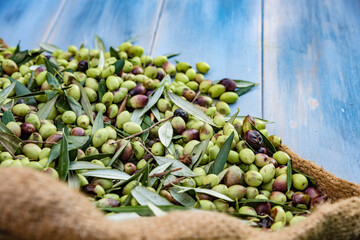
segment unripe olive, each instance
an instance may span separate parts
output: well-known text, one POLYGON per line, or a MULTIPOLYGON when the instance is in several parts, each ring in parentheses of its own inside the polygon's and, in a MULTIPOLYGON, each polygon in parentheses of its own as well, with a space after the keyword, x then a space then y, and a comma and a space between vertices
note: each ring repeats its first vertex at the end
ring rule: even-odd
POLYGON ((220 185, 217 185, 213 187, 212 186, 212 190, 220 193, 224 195, 228 195, 228 188, 227 186, 223 184, 218 184, 220 185))
POLYGON ((206 175, 203 180, 203 185, 206 185, 210 184, 210 187, 213 187, 219 184, 220 182, 219 177, 217 175, 213 174, 208 174, 210 175, 206 175))
POLYGON ((59 179, 59 175, 57 171, 53 168, 49 167, 48 167, 44 169, 43 172, 44 173, 51 177, 51 178, 58 179, 59 179))
POLYGON ((307 219, 306 218, 305 216, 295 216, 290 220, 289 225, 291 226, 295 225, 307 219))
POLYGON ((0 161, 2 162, 6 160, 13 159, 12 155, 10 153, 6 152, 1 152, 0 155, 0 161))
POLYGON ((73 84, 72 84, 68 86, 70 87, 70 88, 66 90, 67 94, 72 97, 77 101, 81 100, 80 99, 81 94, 80 89, 77 85, 73 84))
POLYGON ((88 98, 90 102, 95 102, 97 100, 98 96, 95 90, 91 88, 87 87, 84 87, 84 89, 88 98))
POLYGON ((274 153, 272 157, 280 164, 287 164, 287 163, 290 159, 289 155, 286 153, 282 151, 278 151, 274 153))
POLYGON ((136 109, 139 108, 143 108, 147 103, 149 99, 147 96, 143 95, 136 95, 132 97, 131 97, 130 101, 131 107, 136 109))
POLYGON ((182 119, 184 118, 179 117, 175 117, 171 120, 171 124, 173 128, 175 133, 179 135, 181 135, 186 129, 186 124, 184 120, 182 119))
POLYGON ((270 217, 271 215, 271 217, 274 221, 275 222, 282 222, 284 225, 286 222, 286 214, 284 210, 281 206, 274 206, 271 210, 270 217))
POLYGON ((239 164, 240 162, 239 154, 236 151, 230 150, 227 160, 227 162, 234 164, 239 164))
POLYGON ((215 145, 209 148, 209 156, 210 160, 215 160, 220 150, 219 146, 215 145))
POLYGON ((227 212, 229 208, 229 204, 224 200, 222 199, 218 199, 213 202, 217 209, 218 210, 222 212, 227 212))
POLYGON ((157 107, 159 111, 164 113, 168 110, 171 110, 171 105, 168 100, 161 98, 160 98, 157 103, 157 107))
POLYGON ((105 67, 101 72, 101 77, 103 78, 107 78, 115 73, 115 66, 113 65, 112 65, 105 67))
POLYGON ((181 72, 186 72, 190 67, 191 69, 191 65, 189 63, 185 62, 178 62, 176 66, 176 71, 181 72))
POLYGON ((120 103, 126 96, 128 92, 128 89, 123 87, 122 87, 118 89, 113 92, 114 98, 114 103, 120 103))
POLYGON ((122 112, 117 116, 116 121, 116 127, 120 129, 123 129, 123 125, 126 123, 131 121, 131 113, 127 111, 124 111, 122 112))
POLYGON ((39 118, 36 114, 32 113, 31 113, 25 116, 25 122, 27 122, 33 124, 37 131, 38 129, 39 131, 40 126, 40 122, 39 118))
POLYGON ((238 184, 239 184, 242 177, 243 172, 242 171, 239 167, 234 165, 228 168, 226 173, 224 176, 223 180, 225 185, 228 187, 238 184))
POLYGON ((219 97, 220 101, 221 101, 225 102, 229 104, 234 103, 238 100, 238 95, 234 92, 226 92, 222 94, 221 93, 220 99, 219 97))
POLYGON ((200 129, 199 136, 201 141, 203 141, 207 139, 210 139, 213 135, 213 128, 207 123, 205 123, 200 129))
POLYGON ((101 147, 101 151, 102 153, 113 154, 115 153, 117 146, 118 145, 114 143, 115 141, 114 139, 110 139, 106 141, 101 147))
POLYGON ((86 77, 85 86, 86 87, 93 89, 94 91, 98 91, 98 84, 99 84, 97 80, 93 78, 89 78, 91 77, 87 78, 86 77))
POLYGON ((225 120, 223 115, 219 114, 218 114, 214 116, 213 122, 219 127, 223 127, 225 123, 225 120))
POLYGON ((129 134, 131 135, 134 134, 138 133, 142 131, 142 129, 140 125, 134 122, 126 122, 123 126, 124 131, 129 134))
POLYGON ((13 73, 18 71, 18 67, 17 65, 13 60, 9 59, 6 59, 2 61, 2 67, 4 71, 7 75, 12 75, 13 73))
POLYGON ((273 147, 277 147, 281 145, 282 141, 282 140, 279 136, 273 135, 269 136, 269 138, 270 142, 275 146, 273 147))
POLYGON ((308 185, 308 181, 306 177, 304 175, 300 174, 293 174, 292 177, 292 183, 294 187, 295 188, 299 190, 304 190, 308 185))
POLYGON ((110 198, 105 198, 98 200, 96 206, 99 208, 112 207, 116 207, 120 206, 120 202, 117 200, 110 198))
MULTIPOLYGON (((210 89, 213 85, 213 83, 209 80, 204 80, 199 83, 199 88, 200 92, 204 94, 208 93, 210 89)), ((216 92, 214 91, 218 88, 217 87, 214 89, 211 90, 215 93, 213 94, 217 93, 219 96, 224 92, 226 92, 221 90, 218 92, 221 94, 218 94, 217 90, 216 92)))
POLYGON ((111 119, 115 118, 117 116, 118 110, 118 105, 114 104, 112 104, 108 107, 107 112, 107 116, 111 119))
POLYGON ((191 178, 188 178, 184 179, 184 180, 180 182, 182 186, 195 188, 196 187, 196 183, 195 180, 194 180, 191 178))
POLYGON ((239 209, 239 213, 241 214, 252 215, 256 215, 256 213, 255 209, 249 206, 243 206, 239 209))
POLYGON ((202 186, 203 184, 204 177, 206 176, 206 173, 203 168, 197 167, 198 168, 194 168, 193 171, 194 172, 198 175, 197 176, 193 178, 196 183, 197 186, 202 186))
POLYGON ((243 149, 242 149, 239 154, 240 158, 241 161, 247 164, 250 164, 254 162, 255 160, 255 155, 251 149, 247 148, 243 149))
POLYGON ((214 203, 208 200, 200 200, 193 206, 196 208, 201 208, 201 209, 209 211, 216 210, 216 207, 214 203))
POLYGON ((196 75, 196 71, 192 68, 191 68, 186 71, 186 75, 190 81, 193 81, 195 79, 196 75))
POLYGON ((263 178, 263 182, 266 183, 270 181, 270 180, 274 178, 275 174, 275 169, 274 165, 270 164, 269 164, 267 165, 266 165, 259 170, 261 171, 259 171, 263 178))
POLYGON ((65 111, 62 115, 62 121, 66 124, 71 124, 75 122, 76 120, 76 114, 72 111, 65 111))
POLYGON ((241 185, 233 185, 228 188, 228 192, 227 196, 234 200, 238 199, 239 200, 245 196, 247 191, 245 187, 241 185))
POLYGON ((22 116, 21 117, 26 115, 30 113, 30 107, 28 105, 24 104, 16 104, 12 109, 13 114, 18 116, 22 116))
POLYGON ((170 62, 165 62, 162 66, 162 67, 166 73, 170 75, 170 76, 174 76, 176 73, 176 68, 174 64, 170 62))
MULTIPOLYGON (((43 140, 40 134, 36 132, 35 132, 31 134, 29 138, 29 140, 42 142, 43 140)), ((41 148, 43 144, 42 143, 38 143, 35 145, 37 145, 41 148)))
POLYGON ((272 231, 277 231, 283 229, 285 225, 284 222, 280 221, 273 223, 270 228, 272 231))
POLYGON ((258 186, 262 183, 263 179, 262 175, 260 173, 253 170, 251 170, 245 173, 245 182, 250 186, 256 187, 258 186))
POLYGON ((263 167, 268 164, 269 164, 269 158, 266 154, 262 153, 258 153, 255 155, 255 159, 254 164, 258 167, 263 167))
POLYGON ((205 114, 211 117, 214 117, 216 113, 216 107, 211 107, 207 108, 207 109, 205 113, 207 113, 205 114))
POLYGON ((48 123, 43 125, 42 125, 39 130, 39 132, 43 139, 47 139, 50 136, 56 133, 57 130, 55 125, 48 123))
POLYGON ((209 71, 210 67, 209 64, 208 64, 205 62, 198 62, 197 64, 196 62, 196 67, 199 72, 203 74, 205 74, 209 71))
POLYGON ((163 156, 164 154, 165 149, 164 145, 160 142, 156 142, 151 148, 151 152, 156 156, 163 156))
POLYGON ((90 120, 88 116, 86 115, 82 115, 78 117, 76 123, 77 121, 77 125, 82 128, 87 128, 89 126, 90 122, 90 120))
POLYGON ((283 174, 286 174, 287 172, 287 166, 285 165, 281 165, 277 167, 275 172, 275 176, 277 177, 283 174))
POLYGON ((195 101, 194 103, 199 105, 203 107, 210 107, 212 105, 213 101, 213 99, 207 96, 199 96, 195 101))
POLYGON ((113 184, 111 180, 109 179, 97 178, 95 178, 93 179, 91 184, 95 185, 99 185, 103 187, 104 190, 108 190, 108 189, 112 188, 113 184))
POLYGON ((99 147, 103 144, 108 140, 108 133, 106 129, 104 128, 97 130, 94 134, 92 140, 93 145, 95 148, 99 147))
POLYGON ((183 149, 183 154, 186 155, 190 155, 196 145, 198 145, 200 142, 196 140, 192 140, 186 144, 183 149))
POLYGON ((144 51, 144 49, 140 46, 130 46, 126 51, 130 57, 141 57, 144 51))
MULTIPOLYGON (((102 103, 97 103, 95 106, 95 111, 98 112, 102 112, 104 114, 106 111, 106 105, 102 103)), ((96 116, 95 114, 94 118, 96 116)))
MULTIPOLYGON (((224 86, 220 84, 216 84, 212 86, 208 89, 208 93, 210 94, 211 98, 217 98, 219 97, 226 91, 225 86, 224 86)), ((201 87, 201 84, 200 85, 201 87)))
POLYGON ((282 204, 286 203, 287 198, 285 194, 281 192, 277 191, 273 191, 273 193, 272 191, 269 197, 269 199, 275 202, 282 204))
POLYGON ((46 148, 41 149, 41 151, 39 155, 39 159, 48 158, 50 154, 51 150, 51 148, 50 148, 44 147, 46 148))
POLYGON ((103 104, 107 106, 111 105, 113 103, 114 97, 113 93, 111 92, 106 92, 103 96, 101 101, 102 101, 103 104))
POLYGON ((255 121, 249 114, 248 117, 247 115, 243 121, 242 128, 243 133, 247 133, 246 132, 253 129, 252 125, 255 125, 255 121))
POLYGON ((10 123, 6 124, 6 127, 13 132, 15 136, 20 137, 21 135, 21 129, 20 125, 15 122, 8 122, 10 123))
POLYGON ((27 143, 29 144, 25 144, 22 149, 22 152, 30 159, 38 160, 39 159, 40 151, 41 153, 41 148, 35 144, 31 143, 27 143))

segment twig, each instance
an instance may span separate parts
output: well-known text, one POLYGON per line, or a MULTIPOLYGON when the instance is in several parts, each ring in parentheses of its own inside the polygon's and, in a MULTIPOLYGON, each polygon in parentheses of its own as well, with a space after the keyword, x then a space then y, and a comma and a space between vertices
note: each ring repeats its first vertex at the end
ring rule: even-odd
POLYGON ((52 142, 40 141, 28 140, 24 140, 25 143, 34 143, 39 144, 37 143, 42 144, 55 144, 58 142, 52 142))
POLYGON ((170 172, 175 172, 180 170, 183 168, 175 168, 177 169, 170 170, 163 172, 154 174, 150 176, 149 177, 149 178, 156 177, 160 177, 165 175, 170 172))
POLYGON ((186 179, 186 177, 181 177, 179 178, 174 180, 167 184, 162 187, 162 189, 165 189, 171 187, 176 184, 180 183, 182 180, 186 179))
POLYGON ((192 99, 192 103, 194 103, 196 99, 197 99, 201 92, 200 89, 196 94, 193 100, 192 99))
POLYGON ((149 131, 156 126, 160 124, 173 118, 175 116, 171 116, 158 122, 154 124, 148 128, 140 132, 129 136, 117 141, 111 143, 111 144, 115 144, 122 141, 123 140, 131 139, 132 138, 142 134, 143 133, 149 131))
POLYGON ((6 151, 10 153, 15 160, 16 157, 5 144, 1 141, 0 140, 0 144, 6 149, 6 151))
POLYGON ((151 154, 154 159, 154 154, 147 148, 141 140, 140 139, 141 143, 140 145, 143 149, 144 147, 144 150, 150 154, 150 156, 151 154))
POLYGON ((129 96, 130 95, 126 95, 126 96, 123 101, 122 104, 121 104, 117 114, 118 115, 125 109, 127 100, 129 96))

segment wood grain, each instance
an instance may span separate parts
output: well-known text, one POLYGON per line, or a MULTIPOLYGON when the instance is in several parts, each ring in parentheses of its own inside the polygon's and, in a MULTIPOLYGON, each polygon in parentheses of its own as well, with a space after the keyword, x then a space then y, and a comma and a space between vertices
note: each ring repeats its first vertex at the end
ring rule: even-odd
MULTIPOLYGON (((217 80, 227 77, 251 81, 261 83, 261 1, 239 1, 235 0, 221 1, 200 1, 166 0, 161 15, 152 52, 153 56, 171 53, 181 52, 182 54, 175 58, 179 61, 186 61, 195 66, 196 62, 203 61, 209 62, 210 70, 206 77, 212 80, 217 80)), ((255 116, 261 116, 261 88, 257 87, 245 95, 241 96, 237 103, 232 105, 232 112, 236 112, 236 107, 240 107, 240 114, 251 114, 255 116)))
POLYGON ((54 24, 58 14, 61 11, 64 1, 52 1, 40 0, 36 1, 20 0, 16 1, 0 0, 0 37, 4 39, 9 46, 16 46, 19 41, 21 41, 21 49, 29 49, 38 48, 38 43, 45 40, 43 38, 54 24))
POLYGON ((360 72, 360 51, 358 45, 360 41, 360 33, 357 26, 360 14, 360 1, 286 1, 273 0, 264 2, 264 104, 264 117, 276 121, 270 128, 272 133, 282 136, 285 143, 294 151, 306 159, 312 160, 337 176, 360 184, 360 121, 360 97, 358 93, 360 86, 359 76, 360 72))
POLYGON ((65 48, 72 44, 79 45, 85 41, 85 46, 94 48, 94 35, 96 34, 102 38, 107 48, 110 46, 117 47, 124 41, 126 41, 136 36, 139 36, 134 43, 144 47, 145 52, 149 52, 160 10, 162 5, 162 1, 149 0, 123 1, 100 1, 81 0, 77 1, 67 1, 66 5, 58 20, 56 25, 49 35, 47 41, 53 43, 61 48, 65 48))

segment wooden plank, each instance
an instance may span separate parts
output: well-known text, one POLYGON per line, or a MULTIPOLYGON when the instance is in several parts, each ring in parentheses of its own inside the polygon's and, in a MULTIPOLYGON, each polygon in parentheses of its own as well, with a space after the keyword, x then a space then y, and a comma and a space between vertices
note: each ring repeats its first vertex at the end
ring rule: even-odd
POLYGON ((14 1, 0 0, 0 21, 1 25, 0 30, 0 37, 6 41, 9 46, 16 46, 21 39, 21 49, 29 49, 38 48, 38 43, 45 40, 42 38, 47 34, 57 17, 58 13, 62 10, 63 1, 25 1, 27 0, 14 1))
POLYGON ((62 14, 60 15, 59 20, 49 36, 48 41, 62 48, 66 48, 70 45, 75 45, 79 46, 84 40, 85 46, 94 48, 94 35, 96 34, 104 40, 106 47, 112 46, 117 47, 124 41, 126 41, 136 36, 138 36, 134 43, 144 47, 144 53, 149 52, 151 41, 153 37, 155 27, 161 7, 162 1, 148 1, 144 0, 138 1, 100 1, 82 0, 78 1, 68 1, 62 14))
POLYGON ((312 160, 338 176, 360 184, 360 120, 360 96, 358 92, 360 88, 360 51, 358 45, 360 41, 360 33, 357 28, 360 14, 360 1, 339 1, 335 0, 317 1, 308 0, 304 1, 288 1, 273 0, 265 1, 264 12, 264 117, 276 121, 270 128, 272 132, 283 137, 283 142, 306 159, 312 160))
MULTIPOLYGON (((210 70, 206 77, 212 80, 217 80, 226 77, 247 80, 260 83, 261 79, 261 1, 240 1, 236 0, 228 1, 194 1, 172 0, 170 1, 165 1, 164 8, 161 15, 152 53, 153 56, 171 53, 181 52, 182 54, 175 58, 180 61, 186 61, 195 66, 196 62, 203 61, 209 62, 210 70)), ((236 107, 240 107, 240 114, 251 114, 255 116, 261 116, 261 87, 257 88, 239 98, 238 102, 232 106, 232 112, 236 112, 236 107)))

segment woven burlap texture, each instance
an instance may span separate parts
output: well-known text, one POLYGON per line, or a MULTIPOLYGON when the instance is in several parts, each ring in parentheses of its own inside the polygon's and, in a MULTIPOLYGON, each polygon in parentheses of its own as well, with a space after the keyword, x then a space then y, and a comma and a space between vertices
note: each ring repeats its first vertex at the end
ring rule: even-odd
POLYGON ((7 168, 0 170, 0 180, 2 184, 0 188, 0 239, 51 239, 55 240, 74 239, 105 239, 109 240, 116 239, 133 240, 154 239, 164 240, 173 239, 250 239, 290 239, 294 240, 303 239, 360 239, 360 186, 338 178, 315 164, 301 158, 284 146, 280 148, 291 156, 294 168, 315 178, 321 190, 327 194, 333 203, 329 203, 320 207, 303 222, 278 232, 273 232, 256 229, 246 225, 237 219, 221 213, 207 212, 174 212, 162 217, 151 217, 121 222, 111 222, 105 219, 103 213, 96 209, 93 205, 85 196, 74 190, 70 190, 66 185, 35 171, 28 169, 7 168))

